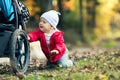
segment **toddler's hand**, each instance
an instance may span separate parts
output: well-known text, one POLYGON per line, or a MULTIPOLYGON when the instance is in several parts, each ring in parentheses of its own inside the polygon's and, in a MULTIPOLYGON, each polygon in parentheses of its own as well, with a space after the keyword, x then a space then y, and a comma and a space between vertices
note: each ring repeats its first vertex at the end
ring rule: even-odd
POLYGON ((28 40, 30 40, 30 37, 27 35, 28 40))
POLYGON ((59 51, 57 50, 53 50, 52 49, 51 54, 59 54, 59 51))

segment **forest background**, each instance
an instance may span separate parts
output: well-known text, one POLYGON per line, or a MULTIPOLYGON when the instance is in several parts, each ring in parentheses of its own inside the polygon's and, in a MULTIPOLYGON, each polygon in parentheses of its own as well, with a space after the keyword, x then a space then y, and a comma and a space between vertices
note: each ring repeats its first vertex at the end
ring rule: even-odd
POLYGON ((103 46, 108 47, 114 46, 117 44, 116 41, 119 41, 120 35, 120 0, 21 0, 27 7, 29 9, 30 15, 30 19, 27 25, 27 31, 28 33, 35 30, 38 26, 40 15, 46 11, 51 10, 49 9, 54 9, 60 12, 61 13, 60 17, 60 21, 57 28, 65 32, 65 36, 64 36, 66 44, 78 46, 85 45, 99 46, 103 46))

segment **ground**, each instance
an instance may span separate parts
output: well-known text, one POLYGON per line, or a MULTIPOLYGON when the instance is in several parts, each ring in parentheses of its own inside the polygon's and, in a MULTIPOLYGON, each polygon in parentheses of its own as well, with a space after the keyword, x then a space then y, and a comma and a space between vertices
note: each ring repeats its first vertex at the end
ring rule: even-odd
MULTIPOLYGON (((20 77, 23 80, 51 80, 51 79, 54 80, 80 80, 77 78, 84 76, 85 76, 86 79, 80 79, 83 80, 94 80, 92 79, 88 79, 89 77, 87 76, 86 78, 86 75, 93 76, 92 78, 97 78, 101 75, 105 77, 106 77, 105 72, 111 79, 111 76, 115 77, 116 78, 110 80, 119 80, 120 76, 114 76, 115 74, 119 75, 120 73, 119 73, 115 73, 118 72, 113 70, 113 72, 108 70, 107 72, 104 70, 105 66, 110 67, 110 69, 115 66, 118 71, 119 72, 120 68, 120 63, 115 59, 119 59, 120 61, 120 54, 119 52, 120 50, 118 46, 117 47, 111 48, 106 48, 90 47, 79 47, 70 49, 70 58, 75 61, 76 65, 76 66, 70 68, 64 69, 57 68, 53 69, 47 69, 43 66, 46 64, 42 63, 41 64, 39 68, 37 64, 31 65, 30 65, 26 73, 23 75, 22 76, 20 75, 14 76, 16 75, 12 75, 11 69, 9 65, 9 58, 0 58, 0 64, 2 61, 2 64, 0 66, 0 76, 1 80, 20 80, 20 77), (113 63, 115 61, 108 61, 108 59, 113 59, 117 61, 117 64, 113 63), (103 66, 99 65, 99 63, 104 65, 103 66), (104 61, 108 62, 108 63, 104 63, 104 61), (114 75, 110 75, 112 74, 110 73, 114 73, 114 75), (111 65, 109 66, 107 66, 107 64, 111 65), (98 77, 97 74, 100 74, 98 77), (41 79, 36 79, 36 78, 40 78, 41 79), (98 67, 98 71, 96 71, 97 69, 98 67), (64 76, 63 78, 60 76, 64 76), (109 55, 106 54, 110 53, 109 54, 109 55), (95 56, 98 55, 100 55, 99 56, 95 56), (73 78, 76 77, 76 79, 73 78), (103 54, 101 55, 98 54, 103 54), (99 59, 101 58, 102 60, 99 59), (102 72, 101 70, 102 68, 102 72), (50 79, 48 79, 49 77, 50 79), (90 64, 91 63, 93 64, 90 64), (70 77, 67 77, 68 76, 70 77), (66 79, 63 79, 64 78, 66 79)), ((103 80, 107 80, 109 79, 105 79, 103 80)), ((97 80, 99 79, 94 79, 97 80)))

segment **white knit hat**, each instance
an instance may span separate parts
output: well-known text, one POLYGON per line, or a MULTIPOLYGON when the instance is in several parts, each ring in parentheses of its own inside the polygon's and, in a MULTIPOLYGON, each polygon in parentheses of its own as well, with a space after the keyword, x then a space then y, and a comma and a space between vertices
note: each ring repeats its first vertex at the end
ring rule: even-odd
POLYGON ((59 21, 59 16, 57 15, 61 15, 59 14, 61 13, 54 10, 49 10, 51 11, 48 11, 42 14, 41 17, 42 18, 46 19, 56 30, 56 27, 59 21))

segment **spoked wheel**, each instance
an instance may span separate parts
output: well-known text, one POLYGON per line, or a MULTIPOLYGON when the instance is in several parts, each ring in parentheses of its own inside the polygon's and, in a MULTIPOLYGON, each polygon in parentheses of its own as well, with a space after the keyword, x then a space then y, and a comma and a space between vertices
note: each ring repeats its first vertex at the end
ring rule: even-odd
POLYGON ((12 69, 15 74, 18 73, 22 73, 26 72, 26 71, 28 68, 29 63, 30 59, 30 51, 29 44, 26 34, 23 30, 19 29, 16 29, 18 30, 14 30, 16 31, 12 34, 10 42, 10 47, 9 45, 10 51, 10 57, 9 55, 10 59, 10 62, 12 69))

